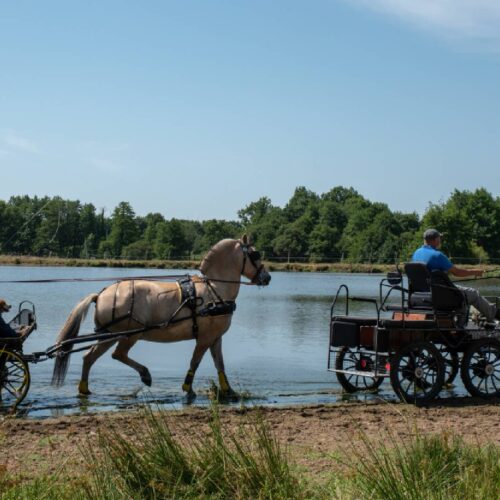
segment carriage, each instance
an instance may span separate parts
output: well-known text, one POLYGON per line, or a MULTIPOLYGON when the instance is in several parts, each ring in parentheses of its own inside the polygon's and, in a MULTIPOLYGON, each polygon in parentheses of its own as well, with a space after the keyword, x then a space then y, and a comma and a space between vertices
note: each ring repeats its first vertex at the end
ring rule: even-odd
MULTIPOLYGON (((445 273, 438 271, 429 272, 423 263, 409 263, 404 266, 404 274, 398 268, 380 281, 378 299, 351 296, 347 284, 340 285, 331 305, 330 331, 327 370, 335 373, 339 383, 346 392, 375 391, 388 378, 394 391, 403 402, 427 402, 435 398, 444 387, 451 385, 459 372, 465 388, 473 396, 488 399, 500 396, 500 324, 487 324, 484 318, 470 312, 464 295, 445 273), (372 316, 354 316, 349 314, 350 305, 354 302, 363 302, 373 308, 372 316)), ((492 302, 500 307, 500 297, 486 297, 492 302)))

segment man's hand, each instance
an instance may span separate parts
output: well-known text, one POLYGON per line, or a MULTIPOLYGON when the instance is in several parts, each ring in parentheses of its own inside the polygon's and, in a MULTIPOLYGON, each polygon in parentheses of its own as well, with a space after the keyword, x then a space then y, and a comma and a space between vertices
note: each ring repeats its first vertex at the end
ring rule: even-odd
POLYGON ((20 337, 23 338, 33 331, 34 325, 26 325, 19 328, 18 332, 20 337))

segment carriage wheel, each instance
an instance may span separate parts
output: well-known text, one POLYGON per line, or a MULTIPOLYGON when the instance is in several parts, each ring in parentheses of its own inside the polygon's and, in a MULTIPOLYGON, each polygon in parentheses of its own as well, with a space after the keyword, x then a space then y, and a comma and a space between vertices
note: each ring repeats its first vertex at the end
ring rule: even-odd
MULTIPOLYGON (((335 368, 338 370, 350 370, 358 372, 373 372, 375 367, 375 355, 364 352, 347 347, 343 347, 336 356, 335 368)), ((353 393, 358 391, 375 390, 383 383, 383 377, 374 378, 353 373, 351 374, 337 372, 337 380, 347 393, 353 393)))
POLYGON ((434 344, 442 355, 444 362, 444 367, 445 371, 444 378, 444 386, 451 386, 458 373, 460 365, 459 358, 458 354, 454 351, 450 350, 449 346, 445 343, 440 341, 435 341, 434 344))
POLYGON ((405 402, 424 402, 432 400, 439 393, 443 386, 445 373, 445 364, 442 356, 438 349, 432 343, 425 341, 411 343, 405 346, 398 351, 391 360, 390 374, 390 378, 393 389, 400 399, 405 402))
POLYGON ((0 349, 0 408, 2 411, 15 409, 19 403, 23 400, 29 390, 30 380, 29 368, 26 362, 18 354, 7 349, 0 349))
POLYGON ((487 399, 500 396, 500 341, 493 339, 481 339, 470 344, 463 357, 461 368, 461 376, 465 387, 471 395, 487 399))

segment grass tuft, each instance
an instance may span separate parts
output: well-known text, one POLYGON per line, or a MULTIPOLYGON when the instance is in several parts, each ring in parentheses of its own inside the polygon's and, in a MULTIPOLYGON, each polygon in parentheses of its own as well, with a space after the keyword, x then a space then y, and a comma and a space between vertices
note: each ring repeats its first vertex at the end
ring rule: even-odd
POLYGON ((245 428, 229 429, 222 424, 218 408, 215 404, 212 409, 208 432, 204 433, 197 429, 191 429, 191 438, 182 442, 174 437, 164 412, 160 411, 154 412, 149 408, 144 411, 144 427, 136 429, 133 435, 125 438, 117 430, 104 432, 99 437, 97 452, 89 446, 86 451, 87 462, 92 463, 89 495, 93 498, 111 499, 120 498, 184 498, 201 497, 224 498, 303 498, 301 485, 291 470, 286 453, 271 435, 264 421, 259 418, 252 422, 248 421, 245 428))
POLYGON ((360 450, 354 451, 355 459, 351 464, 345 462, 345 455, 340 461, 350 469, 350 478, 344 482, 345 490, 354 498, 369 496, 374 499, 393 500, 407 499, 411 500, 432 499, 469 499, 500 498, 500 455, 498 446, 490 445, 482 447, 468 445, 461 438, 444 433, 437 435, 421 435, 417 433, 408 442, 389 435, 386 441, 373 441, 362 435, 363 445, 360 450))

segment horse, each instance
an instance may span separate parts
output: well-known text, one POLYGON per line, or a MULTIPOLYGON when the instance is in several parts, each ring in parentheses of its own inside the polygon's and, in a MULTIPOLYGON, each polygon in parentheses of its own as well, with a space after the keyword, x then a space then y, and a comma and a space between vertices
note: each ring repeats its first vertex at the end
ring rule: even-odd
POLYGON ((241 276, 247 277, 252 285, 267 286, 272 278, 261 261, 260 254, 245 234, 241 239, 224 239, 215 244, 204 257, 199 267, 200 275, 193 275, 174 282, 165 282, 150 280, 123 280, 106 287, 99 293, 92 293, 81 300, 73 309, 59 333, 56 342, 59 347, 53 371, 52 384, 58 386, 63 384, 67 372, 72 342, 63 342, 77 337, 81 325, 91 305, 95 303, 95 331, 107 335, 107 339, 96 342, 84 355, 81 377, 78 387, 79 394, 84 396, 91 394, 88 383, 90 369, 99 357, 116 344, 112 357, 136 370, 145 385, 151 386, 152 378, 148 368, 129 358, 128 353, 137 341, 172 342, 196 339, 191 362, 182 387, 189 399, 196 396, 192 386, 196 371, 204 355, 209 348, 217 371, 221 396, 237 396, 229 384, 225 371, 222 350, 222 335, 229 329, 241 282, 241 276), (124 332, 113 339, 109 334, 124 332))

